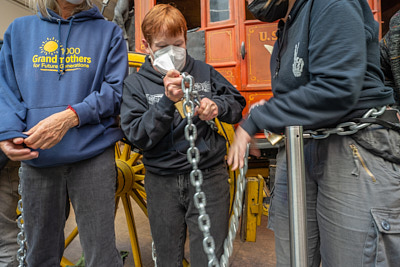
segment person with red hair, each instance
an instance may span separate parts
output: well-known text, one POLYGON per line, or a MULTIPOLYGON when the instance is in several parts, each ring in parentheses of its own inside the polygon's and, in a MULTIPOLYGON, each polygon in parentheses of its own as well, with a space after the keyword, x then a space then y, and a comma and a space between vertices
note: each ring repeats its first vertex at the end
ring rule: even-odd
POLYGON ((192 58, 186 51, 186 20, 179 10, 170 5, 161 4, 153 7, 145 17, 142 24, 143 44, 149 55, 138 72, 132 74, 125 79, 121 115, 121 126, 128 140, 143 151, 143 162, 146 168, 145 187, 147 195, 147 205, 151 231, 155 246, 157 258, 157 266, 182 266, 187 228, 189 232, 190 244, 190 265, 195 266, 208 266, 208 258, 203 249, 203 235, 198 226, 199 212, 192 197, 196 192, 195 187, 190 184, 190 175, 192 167, 187 158, 189 143, 185 138, 184 130, 188 123, 187 119, 180 115, 175 106, 184 96, 181 86, 183 72, 187 72, 195 78, 194 89, 198 91, 201 101, 191 122, 197 127, 197 138, 195 144, 199 151, 200 157, 197 164, 202 173, 203 179, 201 187, 206 197, 206 212, 209 216, 211 224, 210 232, 215 241, 215 254, 219 258, 223 251, 223 242, 228 232, 229 210, 229 197, 228 171, 225 163, 226 147, 226 140, 205 122, 217 118, 221 121, 234 124, 240 121, 245 104, 245 100, 235 88, 220 74, 212 66, 192 58))

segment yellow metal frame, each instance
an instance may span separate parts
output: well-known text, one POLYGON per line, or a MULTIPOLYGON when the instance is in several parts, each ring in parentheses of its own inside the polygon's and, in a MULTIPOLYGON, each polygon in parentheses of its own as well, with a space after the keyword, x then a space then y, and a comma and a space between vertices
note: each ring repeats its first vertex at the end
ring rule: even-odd
POLYGON ((247 182, 245 194, 245 209, 243 212, 244 217, 242 221, 242 228, 241 237, 242 241, 255 242, 256 240, 256 229, 261 223, 261 218, 263 214, 263 199, 264 179, 260 174, 256 177, 247 177, 247 182))
POLYGON ((133 67, 140 68, 141 66, 145 61, 146 54, 134 52, 128 52, 128 61, 129 67, 133 67))

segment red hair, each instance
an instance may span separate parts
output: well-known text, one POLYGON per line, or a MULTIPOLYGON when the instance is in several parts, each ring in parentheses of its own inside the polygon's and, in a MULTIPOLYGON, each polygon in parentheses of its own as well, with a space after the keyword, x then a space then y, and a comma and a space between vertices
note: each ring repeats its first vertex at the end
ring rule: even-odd
POLYGON ((158 4, 153 7, 145 16, 141 26, 142 32, 144 37, 149 44, 152 44, 153 37, 157 35, 161 32, 164 32, 168 36, 174 37, 179 35, 183 33, 186 42, 187 38, 187 23, 182 13, 176 8, 168 4, 158 4))

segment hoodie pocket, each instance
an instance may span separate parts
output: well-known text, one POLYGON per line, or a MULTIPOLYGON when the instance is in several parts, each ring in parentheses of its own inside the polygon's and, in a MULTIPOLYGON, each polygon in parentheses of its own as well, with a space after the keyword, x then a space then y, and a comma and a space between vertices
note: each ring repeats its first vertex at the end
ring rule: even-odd
POLYGON ((372 221, 371 226, 364 245, 363 266, 374 266, 378 267, 389 266, 399 266, 400 260, 400 209, 373 208, 371 209, 372 221))

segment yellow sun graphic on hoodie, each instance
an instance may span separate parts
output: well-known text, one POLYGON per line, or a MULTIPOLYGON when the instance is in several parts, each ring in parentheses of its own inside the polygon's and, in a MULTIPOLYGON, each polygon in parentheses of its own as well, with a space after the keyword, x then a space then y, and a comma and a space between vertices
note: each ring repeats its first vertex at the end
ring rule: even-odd
POLYGON ((40 45, 41 53, 43 53, 46 55, 53 55, 58 52, 58 46, 59 48, 58 40, 54 40, 56 39, 53 37, 51 38, 47 38, 47 40, 42 42, 42 43, 41 47, 40 45))

